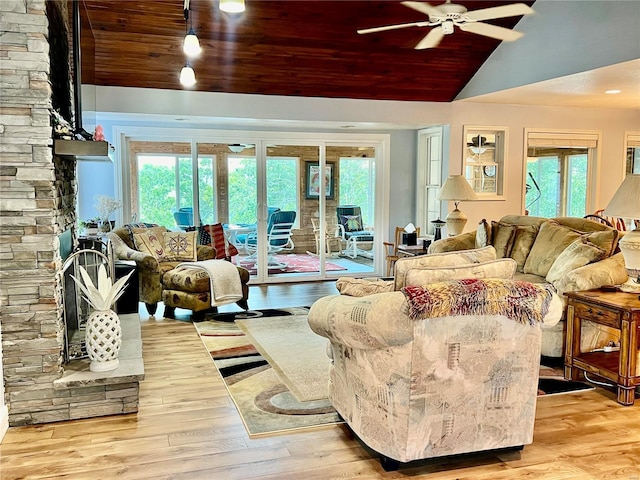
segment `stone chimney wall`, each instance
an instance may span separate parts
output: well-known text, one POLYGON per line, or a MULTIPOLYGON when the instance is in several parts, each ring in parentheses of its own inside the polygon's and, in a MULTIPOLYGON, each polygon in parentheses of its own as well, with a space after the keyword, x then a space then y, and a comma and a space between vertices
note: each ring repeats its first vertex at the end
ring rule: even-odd
POLYGON ((75 222, 75 160, 52 157, 52 128, 50 122, 51 90, 49 80, 50 62, 49 58, 48 25, 45 0, 1 0, 0 5, 0 51, 2 80, 0 87, 0 328, 2 334, 3 378, 5 386, 5 402, 9 409, 9 425, 17 425, 63 420, 69 408, 54 390, 53 382, 62 376, 63 330, 62 326, 60 289, 57 277, 61 267, 57 235, 75 222))

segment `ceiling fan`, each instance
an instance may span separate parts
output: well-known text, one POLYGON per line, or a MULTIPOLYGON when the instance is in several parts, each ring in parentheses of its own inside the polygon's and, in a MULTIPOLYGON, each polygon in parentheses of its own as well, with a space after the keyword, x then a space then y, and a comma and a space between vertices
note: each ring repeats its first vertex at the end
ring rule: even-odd
POLYGON ((456 25, 461 30, 505 41, 513 41, 518 39, 524 34, 510 29, 481 22, 487 20, 524 15, 534 13, 533 9, 523 3, 519 3, 504 5, 471 11, 461 5, 452 3, 448 0, 443 5, 434 6, 424 2, 404 1, 400 3, 428 16, 428 20, 369 28, 357 30, 357 34, 364 34, 409 27, 434 27, 414 48, 419 50, 436 47, 445 35, 452 34, 456 25))

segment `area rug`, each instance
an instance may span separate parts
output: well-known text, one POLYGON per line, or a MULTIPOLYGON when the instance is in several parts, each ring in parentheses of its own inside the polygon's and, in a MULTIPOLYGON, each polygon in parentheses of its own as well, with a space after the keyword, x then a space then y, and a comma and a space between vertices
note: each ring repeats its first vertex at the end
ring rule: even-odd
MULTIPOLYGON (((340 423, 341 419, 333 408, 326 397, 320 400, 300 401, 295 397, 283 382, 277 371, 260 354, 251 341, 234 322, 215 320, 208 320, 194 324, 204 344, 220 374, 250 436, 256 436, 309 428, 340 423)), ((263 311, 252 311, 246 312, 255 319, 259 317, 265 322, 278 321, 286 315, 306 316, 308 309, 304 307, 279 309, 280 316, 268 316, 274 311, 266 311, 267 315, 262 315, 263 311)))
MULTIPOLYGON (((326 347, 325 339, 317 336, 309 329, 305 328, 308 307, 294 307, 281 309, 257 310, 219 316, 194 324, 204 344, 220 374, 250 436, 263 435, 340 423, 340 418, 327 399, 328 383, 324 351, 326 347), (300 400, 296 394, 306 399, 302 384, 312 375, 308 372, 317 364, 321 366, 313 373, 315 386, 311 401, 300 400), (255 336, 256 342, 242 330, 238 324, 255 336), (324 396, 317 393, 323 382, 325 386, 324 396), (305 355, 305 348, 309 349, 309 355, 305 355), (298 361, 306 358, 307 362, 298 361)), ((541 366, 538 395, 545 396, 594 389, 590 385, 580 382, 565 381, 561 369, 541 366)))
MULTIPOLYGON (((278 254, 272 255, 274 263, 283 263, 284 267, 269 267, 269 273, 308 273, 320 271, 320 261, 318 257, 306 254, 295 254, 278 254)), ((245 268, 253 275, 257 273, 255 262, 256 258, 238 257, 236 263, 245 268)), ((330 262, 325 262, 325 271, 338 271, 347 270, 347 268, 330 262)))
POLYGON ((330 359, 327 355, 327 339, 315 334, 308 325, 306 314, 275 317, 266 321, 259 319, 237 320, 236 324, 249 338, 251 342, 277 373, 283 382, 299 401, 309 401, 326 399, 328 393, 327 388, 331 363, 330 359))
POLYGON ((539 373, 538 392, 538 396, 546 396, 564 394, 596 389, 595 387, 583 382, 565 380, 563 370, 560 368, 549 367, 541 365, 539 373))

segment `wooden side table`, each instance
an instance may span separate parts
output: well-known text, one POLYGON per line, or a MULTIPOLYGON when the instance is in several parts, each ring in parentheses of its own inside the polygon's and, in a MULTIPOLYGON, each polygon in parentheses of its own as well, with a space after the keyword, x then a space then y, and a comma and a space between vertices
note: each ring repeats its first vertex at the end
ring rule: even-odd
POLYGON ((580 380, 584 372, 591 373, 607 379, 617 384, 617 401, 624 405, 634 405, 634 388, 640 384, 640 373, 637 369, 638 344, 640 321, 640 301, 637 294, 618 292, 606 292, 598 290, 565 293, 568 298, 565 358, 565 379, 580 380), (594 323, 618 329, 620 333, 620 350, 612 352, 580 352, 582 322, 587 320, 594 323))

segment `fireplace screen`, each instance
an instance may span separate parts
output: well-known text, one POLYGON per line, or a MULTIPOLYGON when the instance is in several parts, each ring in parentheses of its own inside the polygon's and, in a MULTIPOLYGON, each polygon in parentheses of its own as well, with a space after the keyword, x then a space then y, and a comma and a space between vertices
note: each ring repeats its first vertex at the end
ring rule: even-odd
POLYGON ((109 276, 113 279, 113 269, 108 255, 98 250, 83 249, 71 254, 64 263, 63 268, 63 315, 65 330, 64 334, 65 340, 65 362, 85 357, 87 356, 85 338, 85 332, 87 319, 93 310, 71 276, 81 279, 79 266, 83 267, 87 272, 95 285, 97 286, 98 270, 100 265, 104 265, 109 276))

